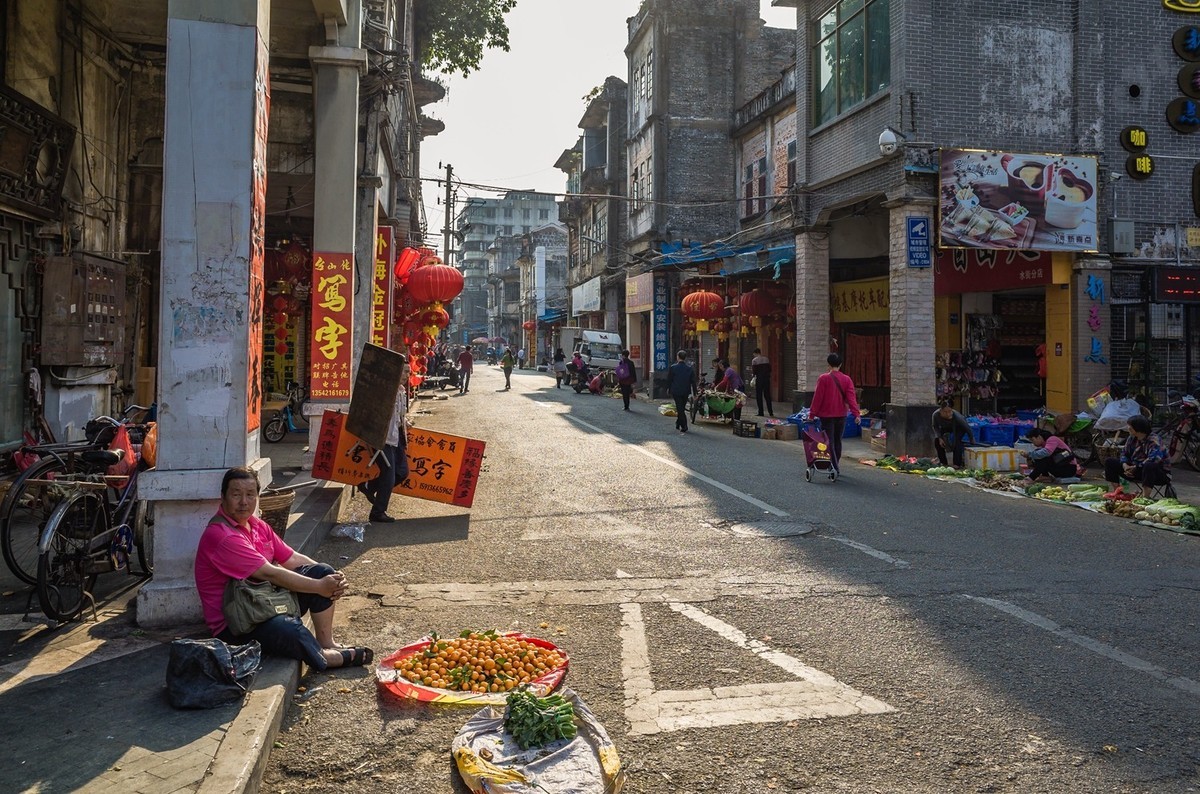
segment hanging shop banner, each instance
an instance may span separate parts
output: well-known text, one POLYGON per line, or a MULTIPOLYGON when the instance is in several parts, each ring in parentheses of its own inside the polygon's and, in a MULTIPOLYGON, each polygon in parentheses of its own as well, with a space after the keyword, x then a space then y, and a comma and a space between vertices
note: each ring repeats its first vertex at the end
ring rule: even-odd
POLYGON ((311 347, 310 364, 311 398, 318 401, 349 400, 351 391, 351 369, 353 306, 353 280, 352 253, 313 252, 311 347))
MULTIPOLYGON (((484 456, 485 442, 416 428, 408 428, 406 451, 410 475, 395 487, 393 493, 464 507, 471 508, 484 456)), ((323 415, 312 470, 314 477, 347 484, 358 484, 373 479, 378 473, 378 466, 370 464, 375 450, 345 429, 346 414, 327 410, 323 415)))
POLYGON ((886 321, 890 320, 889 303, 889 283, 887 277, 834 283, 831 286, 832 300, 832 319, 838 323, 853 323, 886 321))
POLYGON ((652 337, 654 361, 654 372, 664 372, 669 368, 671 361, 669 349, 669 325, 670 319, 668 301, 668 286, 666 276, 662 274, 655 274, 653 285, 653 307, 651 317, 653 325, 652 337))
POLYGON ((939 251, 936 256, 934 289, 937 296, 979 292, 991 292, 1047 285, 1052 282, 1052 255, 1044 252, 979 250, 956 249, 939 251))
POLYGON ((265 293, 264 274, 265 260, 266 160, 270 101, 267 45, 260 34, 256 43, 256 66, 253 164, 251 171, 251 193, 252 199, 250 241, 249 286, 250 303, 248 319, 246 429, 248 433, 257 430, 261 424, 261 415, 264 356, 264 315, 265 293))
POLYGON ((652 311, 653 305, 654 273, 644 273, 637 276, 626 278, 626 312, 631 314, 652 311))
POLYGON ((372 298, 371 343, 378 346, 388 348, 390 339, 393 280, 391 274, 394 250, 393 239, 393 229, 389 226, 379 226, 377 230, 372 298))
POLYGON ((1018 154, 993 151, 942 149, 940 167, 939 237, 942 248, 1094 252, 1098 249, 1097 218, 1097 161, 1096 157, 1043 154, 1018 154))

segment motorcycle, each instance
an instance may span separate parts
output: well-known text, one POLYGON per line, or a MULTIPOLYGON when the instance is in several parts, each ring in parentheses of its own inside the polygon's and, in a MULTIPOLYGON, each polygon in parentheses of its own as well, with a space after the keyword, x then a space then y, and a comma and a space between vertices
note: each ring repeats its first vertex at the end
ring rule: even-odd
POLYGON ((568 362, 566 368, 568 375, 568 386, 574 389, 575 393, 580 394, 586 389, 591 390, 590 386, 592 379, 589 367, 585 364, 582 368, 578 367, 572 362, 568 362))

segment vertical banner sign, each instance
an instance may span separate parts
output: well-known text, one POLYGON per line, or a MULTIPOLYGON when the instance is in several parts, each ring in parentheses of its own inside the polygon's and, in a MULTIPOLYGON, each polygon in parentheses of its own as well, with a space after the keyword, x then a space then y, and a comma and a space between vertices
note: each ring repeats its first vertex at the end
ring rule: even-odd
POLYGON ((351 391, 351 377, 353 286, 352 253, 313 252, 311 350, 310 361, 311 399, 328 401, 349 399, 351 391))
POLYGON ((931 238, 931 222, 929 218, 920 216, 906 217, 907 233, 907 250, 908 268, 928 268, 932 267, 931 238))
POLYGON ((391 273, 394 248, 393 241, 393 229, 389 226, 381 226, 377 228, 372 298, 371 343, 384 348, 390 348, 391 315, 393 280, 391 273))
POLYGON ((266 152, 269 114, 268 57, 266 45, 260 34, 257 43, 255 92, 253 157, 251 179, 251 217, 248 285, 249 289, 247 362, 246 431, 251 432, 260 428, 263 391, 263 333, 265 302, 264 275, 265 241, 266 152))
MULTIPOLYGON (((406 451, 409 466, 409 476, 395 487, 393 493, 471 508, 485 452, 485 442, 416 428, 408 428, 406 451)), ((326 410, 322 419, 312 469, 313 477, 349 484, 357 484, 373 479, 378 473, 378 467, 370 463, 373 451, 369 445, 345 429, 346 414, 326 410)))
POLYGON ((670 360, 668 344, 669 336, 669 317, 667 281, 664 275, 657 274, 654 276, 652 317, 653 329, 652 342, 653 346, 654 364, 653 368, 655 372, 664 372, 670 367, 670 360))

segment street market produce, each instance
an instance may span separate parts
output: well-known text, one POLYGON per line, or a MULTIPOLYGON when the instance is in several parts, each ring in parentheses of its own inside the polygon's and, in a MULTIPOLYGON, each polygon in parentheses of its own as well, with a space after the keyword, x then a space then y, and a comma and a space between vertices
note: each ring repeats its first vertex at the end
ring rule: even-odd
POLYGON ((1130 501, 1120 500, 1107 500, 1100 506, 1103 511, 1118 517, 1133 519, 1137 513, 1142 510, 1142 506, 1137 505, 1130 501))
POLYGON ((538 697, 525 687, 512 692, 507 696, 504 727, 522 750, 540 747, 560 739, 574 739, 577 734, 574 709, 571 703, 559 695, 553 695, 543 698, 538 697))
POLYGON ((549 672, 562 666, 565 660, 558 651, 545 648, 515 636, 503 636, 492 630, 481 632, 465 630, 456 638, 445 641, 432 632, 430 642, 424 650, 393 662, 394 668, 408 681, 436 688, 474 692, 505 692, 530 683, 549 672))

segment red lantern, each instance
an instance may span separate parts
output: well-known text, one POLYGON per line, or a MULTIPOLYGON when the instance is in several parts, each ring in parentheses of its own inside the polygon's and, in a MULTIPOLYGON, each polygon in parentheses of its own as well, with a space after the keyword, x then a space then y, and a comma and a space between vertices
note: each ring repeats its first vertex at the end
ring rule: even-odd
POLYGON ((751 325, 758 326, 762 324, 762 318, 774 314, 777 308, 774 298, 762 289, 755 289, 743 295, 740 299, 739 304, 742 316, 749 319, 751 325))
POLYGON ((719 319, 725 315, 725 308, 724 299, 716 293, 701 290, 690 294, 684 297, 681 303, 681 310, 685 316, 695 320, 696 331, 706 331, 710 328, 708 321, 719 319))
POLYGON ((417 263, 421 256, 420 250, 406 247, 399 253, 393 272, 396 279, 402 285, 406 284, 411 271, 417 263))
POLYGON ((277 326, 279 327, 274 328, 273 333, 277 340, 282 340, 286 339, 288 335, 288 331, 286 327, 282 326, 277 326))
POLYGON ((275 354, 282 356, 287 354, 289 348, 286 342, 279 341, 274 347, 275 354))
POLYGON ((463 274, 456 268, 439 263, 420 267, 410 274, 407 285, 407 289, 418 303, 449 302, 463 290, 463 274))
POLYGON ((276 326, 286 326, 289 318, 285 312, 275 312, 272 318, 276 326))
POLYGON ((277 312, 282 312, 286 310, 288 306, 288 299, 281 295, 277 295, 272 300, 272 308, 277 312))
POLYGON ((436 326, 438 328, 445 328, 449 323, 449 316, 447 312, 439 306, 428 308, 420 314, 419 324, 424 327, 436 326))
POLYGON ((427 352, 427 346, 419 342, 414 342, 409 345, 409 353, 414 357, 423 357, 427 352))
POLYGON ((531 331, 536 329, 536 322, 532 320, 527 320, 522 323, 522 327, 523 329, 531 331))

